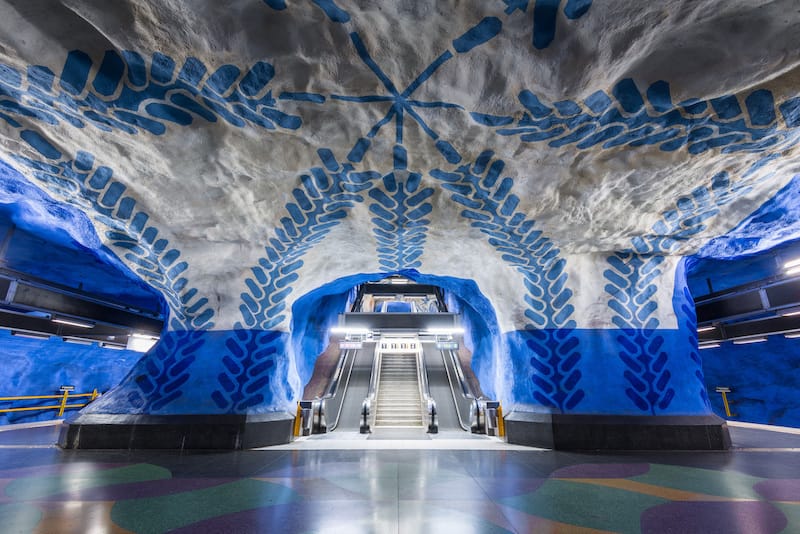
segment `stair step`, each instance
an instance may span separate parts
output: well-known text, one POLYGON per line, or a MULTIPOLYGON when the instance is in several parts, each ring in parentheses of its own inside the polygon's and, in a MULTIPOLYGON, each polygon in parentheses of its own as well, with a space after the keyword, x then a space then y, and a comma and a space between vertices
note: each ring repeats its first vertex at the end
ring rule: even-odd
POLYGON ((375 425, 385 427, 411 428, 423 426, 422 406, 418 381, 417 357, 413 354, 385 354, 382 359, 380 372, 375 425))

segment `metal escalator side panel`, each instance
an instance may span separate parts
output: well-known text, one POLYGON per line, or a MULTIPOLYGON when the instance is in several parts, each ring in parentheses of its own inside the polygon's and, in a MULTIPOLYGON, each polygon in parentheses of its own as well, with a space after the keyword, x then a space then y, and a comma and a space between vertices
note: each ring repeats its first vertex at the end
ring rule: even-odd
MULTIPOLYGON (((352 356, 347 367, 346 373, 343 373, 344 381, 337 392, 337 399, 338 409, 335 410, 336 414, 335 420, 328 428, 328 432, 339 431, 354 431, 359 429, 359 418, 362 402, 367 393, 372 362, 373 343, 365 342, 360 350, 352 350, 352 356)), ((329 405, 327 409, 329 413, 333 413, 334 408, 329 405)))
POLYGON ((423 415, 426 423, 428 433, 438 433, 439 423, 439 417, 436 402, 431 393, 430 382, 428 375, 427 360, 424 349, 422 344, 417 339, 418 343, 417 362, 421 399, 425 407, 425 410, 423 415))
POLYGON ((432 344, 428 344, 424 349, 430 389, 430 394, 436 403, 438 423, 439 430, 463 430, 456 400, 453 394, 452 384, 442 352, 432 344))
POLYGON ((320 415, 320 432, 326 432, 335 430, 339 422, 341 414, 341 409, 350 379, 354 361, 359 351, 354 349, 345 350, 345 356, 343 359, 341 367, 337 368, 337 373, 332 382, 331 388, 322 403, 320 415), (329 426, 327 422, 331 413, 335 417, 329 426))

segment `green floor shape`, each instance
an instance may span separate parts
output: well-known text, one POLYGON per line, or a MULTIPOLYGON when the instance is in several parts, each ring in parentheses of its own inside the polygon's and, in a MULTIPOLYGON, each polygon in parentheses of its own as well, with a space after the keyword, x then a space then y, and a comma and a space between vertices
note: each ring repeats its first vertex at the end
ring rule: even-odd
POLYGON ((631 477, 631 480, 652 485, 722 497, 763 500, 753 488, 756 484, 765 480, 733 471, 721 471, 688 467, 659 464, 651 464, 649 472, 643 475, 631 477))
POLYGON ((552 479, 547 481, 535 492, 499 500, 498 502, 517 509, 529 514, 568 524, 623 533, 640 533, 640 515, 649 508, 669 501, 652 496, 619 489, 563 480, 552 479))
POLYGON ((43 516, 42 512, 37 506, 19 503, 12 503, 10 504, 0 504, 0 530, 6 534, 27 533, 31 533, 43 516))
POLYGON ((787 519, 787 527, 780 534, 791 534, 800 532, 800 504, 795 504, 779 503, 771 502, 777 508, 784 514, 787 519))
POLYGON ((135 499, 117 502, 112 509, 112 521, 119 526, 141 534, 158 533, 181 527, 200 521, 224 515, 271 505, 288 503, 299 499, 298 494, 285 486, 252 479, 244 479, 238 481, 200 490, 148 498, 135 499))
POLYGON ((166 479, 172 478, 171 472, 164 468, 150 464, 136 464, 128 466, 90 471, 82 470, 78 473, 65 472, 58 475, 20 478, 7 485, 5 491, 6 495, 16 500, 37 500, 64 493, 98 487, 166 479))

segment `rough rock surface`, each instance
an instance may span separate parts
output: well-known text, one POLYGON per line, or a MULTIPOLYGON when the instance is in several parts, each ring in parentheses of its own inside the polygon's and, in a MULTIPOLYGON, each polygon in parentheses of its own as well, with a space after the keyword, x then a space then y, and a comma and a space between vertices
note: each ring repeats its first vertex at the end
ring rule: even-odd
MULTIPOLYGON (((270 410, 290 405, 307 379, 309 354, 298 354, 287 339, 297 298, 347 276, 406 271, 474 282, 497 316, 488 327, 472 322, 474 364, 485 389, 507 401, 565 411, 605 413, 700 413, 708 411, 694 335, 694 320, 680 259, 734 228, 787 185, 799 170, 800 9, 795 1, 693 0, 650 3, 620 0, 365 1, 301 0, 174 1, 6 0, 0 7, 0 134, 5 161, 59 203, 87 213, 99 240, 168 299, 171 330, 123 387, 97 410, 161 412, 270 410)), ((765 234, 796 240, 799 229, 790 212, 797 198, 787 194, 772 203, 786 212, 770 225, 749 225, 748 240, 704 249, 711 256, 757 251, 776 243, 765 234)), ((90 228, 70 227, 75 238, 88 246, 97 241, 90 228)), ((479 296, 454 282, 450 289, 467 305, 479 296)), ((20 200, 6 180, 3 202, 20 200)), ((338 285, 328 295, 347 293, 338 285)))

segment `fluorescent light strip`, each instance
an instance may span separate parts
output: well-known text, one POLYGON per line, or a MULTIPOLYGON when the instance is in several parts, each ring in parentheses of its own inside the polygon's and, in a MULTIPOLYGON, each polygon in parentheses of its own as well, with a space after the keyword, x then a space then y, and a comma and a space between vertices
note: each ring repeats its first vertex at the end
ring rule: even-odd
POLYGON ((420 333, 431 335, 447 335, 464 334, 464 328, 443 328, 437 329, 433 328, 435 329, 430 329, 424 330, 420 333))
POLYGON ((92 345, 94 341, 76 338, 65 337, 63 340, 64 342, 76 344, 81 345, 92 345))
POLYGON ((800 266, 795 267, 787 269, 785 272, 786 275, 794 275, 800 273, 800 266))
POLYGON ((14 336, 18 337, 31 339, 46 340, 50 338, 50 336, 45 334, 40 334, 21 332, 12 330, 11 333, 14 336))
POLYGON ((125 350, 126 348, 127 347, 121 345, 109 343, 103 343, 102 342, 101 347, 108 349, 117 350, 125 350))
POLYGON ((789 269, 791 268, 800 266, 800 258, 796 258, 785 263, 784 265, 784 269, 789 269))
POLYGON ((333 327, 329 332, 336 334, 365 335, 369 334, 372 330, 366 328, 352 327, 333 327))
POLYGON ((800 315, 800 311, 791 311, 793 312, 783 313, 780 315, 784 317, 789 317, 796 316, 800 315))
POLYGON ((698 333, 710 331, 716 329, 716 326, 705 326, 703 327, 696 328, 698 333))
POLYGON ((751 338, 749 339, 742 339, 734 340, 733 343, 736 344, 750 344, 755 343, 766 342, 768 338, 751 338))
POLYGON ((792 333, 786 334, 783 336, 787 339, 795 339, 800 338, 800 332, 796 333, 792 333))
POLYGON ((52 319, 52 322, 71 326, 83 328, 92 328, 96 325, 93 322, 83 321, 77 319, 65 318, 58 317, 52 319))
POLYGON ((702 350, 705 349, 716 348, 720 347, 720 344, 716 343, 712 343, 710 344, 700 344, 698 348, 702 350))
POLYGON ((157 340, 160 338, 157 336, 150 335, 146 334, 138 333, 134 333, 130 336, 137 339, 153 340, 157 340))

